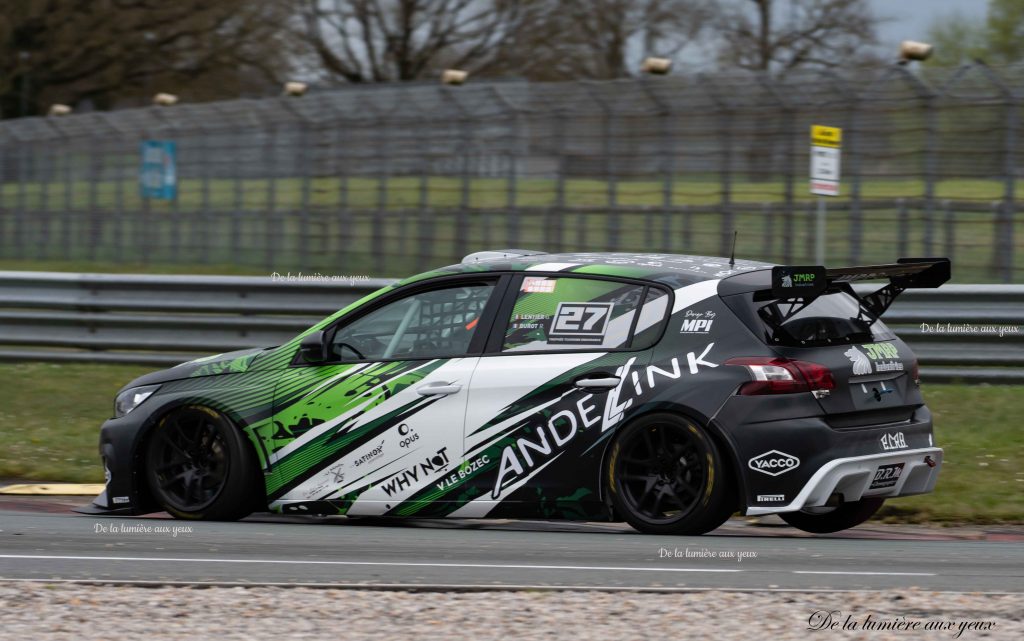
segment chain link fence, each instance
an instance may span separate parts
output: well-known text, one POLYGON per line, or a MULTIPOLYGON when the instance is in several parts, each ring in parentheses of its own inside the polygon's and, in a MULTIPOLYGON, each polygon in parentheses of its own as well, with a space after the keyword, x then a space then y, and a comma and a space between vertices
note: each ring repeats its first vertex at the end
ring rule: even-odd
POLYGON ((447 263, 481 248, 516 246, 547 250, 608 250, 727 254, 738 229, 737 256, 799 264, 813 260, 815 198, 808 194, 809 130, 812 123, 843 127, 841 195, 828 200, 827 263, 887 262, 905 255, 953 257, 955 279, 964 282, 1021 282, 1024 278, 1017 210, 1024 67, 991 68, 977 64, 942 70, 894 66, 857 72, 796 74, 780 79, 742 74, 647 77, 620 81, 558 83, 474 82, 458 87, 412 84, 359 87, 295 96, 0 121, 0 262, 42 261, 89 264, 208 266, 210 271, 314 272, 397 276, 447 263), (176 196, 166 201, 139 193, 142 141, 174 141, 176 196))

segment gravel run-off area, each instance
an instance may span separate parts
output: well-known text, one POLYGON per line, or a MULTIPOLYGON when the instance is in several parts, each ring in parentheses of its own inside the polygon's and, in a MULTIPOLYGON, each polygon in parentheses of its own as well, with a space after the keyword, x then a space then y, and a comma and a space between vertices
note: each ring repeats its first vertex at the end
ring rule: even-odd
POLYGON ((0 640, 172 639, 416 639, 570 639, 574 641, 621 639, 742 639, 747 640, 812 639, 1024 639, 1024 594, 1003 595, 931 592, 918 590, 865 592, 734 592, 713 591, 680 593, 556 591, 414 592, 272 587, 148 587, 10 582, 0 583, 0 640), (872 624, 891 625, 903 621, 904 629, 875 629, 872 624))

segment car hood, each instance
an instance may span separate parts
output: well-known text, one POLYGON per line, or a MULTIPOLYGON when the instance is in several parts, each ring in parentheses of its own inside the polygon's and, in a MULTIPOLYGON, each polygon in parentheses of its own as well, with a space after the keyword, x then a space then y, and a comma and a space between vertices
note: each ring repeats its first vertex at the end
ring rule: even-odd
POLYGON ((210 376, 233 373, 240 373, 246 371, 257 357, 268 348, 252 348, 204 357, 179 364, 170 368, 149 373, 134 380, 122 389, 126 389, 143 385, 157 384, 182 379, 203 376, 210 376))

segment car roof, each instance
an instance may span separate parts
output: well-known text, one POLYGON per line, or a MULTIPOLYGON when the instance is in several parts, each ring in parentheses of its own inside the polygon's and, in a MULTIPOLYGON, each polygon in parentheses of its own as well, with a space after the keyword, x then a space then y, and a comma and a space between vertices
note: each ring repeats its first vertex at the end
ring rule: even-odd
POLYGON ((460 263, 415 276, 402 282, 415 282, 426 278, 457 273, 474 273, 492 271, 518 271, 557 272, 633 278, 661 282, 673 288, 772 267, 771 263, 738 259, 730 266, 728 258, 664 253, 633 253, 591 252, 550 254, 523 250, 498 250, 472 254, 460 263))

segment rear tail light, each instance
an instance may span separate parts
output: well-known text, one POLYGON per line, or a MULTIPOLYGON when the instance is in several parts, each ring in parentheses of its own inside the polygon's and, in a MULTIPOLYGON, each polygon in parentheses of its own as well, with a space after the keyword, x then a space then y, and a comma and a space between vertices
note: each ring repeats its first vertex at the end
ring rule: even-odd
POLYGON ((835 381, 830 370, 819 364, 780 357, 741 357, 728 360, 724 365, 744 366, 754 379, 742 385, 738 391, 742 395, 784 394, 804 392, 829 391, 835 388, 835 381))
POLYGON ((910 379, 915 385, 920 386, 920 381, 919 366, 918 361, 914 360, 910 368, 910 379))

